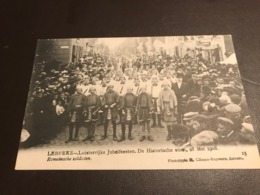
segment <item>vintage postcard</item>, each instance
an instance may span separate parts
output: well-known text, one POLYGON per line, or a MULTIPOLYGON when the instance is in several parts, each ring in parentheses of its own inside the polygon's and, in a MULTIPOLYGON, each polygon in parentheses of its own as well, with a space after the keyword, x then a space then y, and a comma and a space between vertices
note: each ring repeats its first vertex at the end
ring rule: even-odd
POLYGON ((97 38, 47 39, 38 40, 29 92, 15 170, 114 170, 177 169, 254 169, 260 167, 260 160, 253 127, 244 93, 231 35, 197 35, 195 36, 181 36, 97 38))

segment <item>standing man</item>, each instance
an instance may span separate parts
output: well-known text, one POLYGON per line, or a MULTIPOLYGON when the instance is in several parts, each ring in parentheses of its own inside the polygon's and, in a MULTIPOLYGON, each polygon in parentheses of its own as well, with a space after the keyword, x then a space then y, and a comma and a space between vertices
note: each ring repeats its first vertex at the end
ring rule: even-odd
POLYGON ((66 142, 67 143, 71 141, 73 141, 72 140, 76 141, 78 140, 78 136, 80 125, 82 118, 83 106, 82 108, 83 102, 83 101, 85 97, 82 93, 82 89, 78 87, 76 89, 76 93, 73 95, 72 96, 67 108, 67 109, 69 113, 70 124, 69 125, 69 137, 66 142), (73 130, 75 127, 75 133, 74 140, 73 137, 73 130))
POLYGON ((114 91, 114 87, 113 85, 109 85, 107 88, 107 92, 104 94, 103 98, 104 116, 104 134, 101 139, 102 140, 106 139, 107 138, 107 134, 108 124, 110 120, 111 120, 113 127, 113 140, 116 141, 117 141, 116 128, 116 123, 118 112, 117 104, 119 103, 119 97, 118 93, 114 91))
POLYGON ((152 136, 151 135, 150 128, 151 112, 153 107, 152 102, 151 96, 146 92, 146 88, 145 87, 141 87, 141 92, 138 97, 137 102, 136 108, 137 112, 139 115, 139 119, 140 123, 142 126, 142 135, 140 139, 141 142, 146 139, 146 129, 147 131, 147 137, 149 141, 153 141, 154 140, 152 136))
POLYGON ((135 108, 137 100, 137 95, 136 97, 133 93, 133 87, 129 86, 127 89, 127 91, 123 98, 121 113, 121 119, 122 137, 117 141, 121 142, 125 140, 126 139, 125 136, 126 124, 128 124, 129 131, 128 134, 128 138, 129 140, 133 140, 132 134, 131 133, 132 131, 133 121, 135 118, 135 108))
POLYGON ((181 124, 183 121, 182 122, 184 111, 185 113, 184 108, 183 101, 184 101, 187 95, 187 89, 186 84, 183 83, 183 74, 181 73, 177 73, 177 75, 176 84, 175 82, 172 86, 172 90, 175 92, 177 99, 178 104, 177 109, 178 115, 177 120, 178 124, 181 124))
POLYGON ((163 90, 160 92, 158 102, 161 112, 162 110, 163 118, 167 126, 168 134, 166 138, 167 141, 172 139, 173 126, 176 124, 177 106, 177 99, 175 94, 173 90, 171 90, 170 85, 171 84, 167 81, 166 80, 163 84, 163 90))
POLYGON ((90 141, 94 141, 95 134, 96 124, 98 120, 98 112, 101 106, 101 102, 100 98, 96 93, 96 88, 92 86, 89 90, 90 94, 85 98, 83 102, 84 108, 84 117, 85 117, 84 121, 86 125, 88 131, 88 135, 87 136, 83 141, 90 140, 90 141))
POLYGON ((160 93, 162 89, 163 88, 159 85, 157 77, 152 77, 152 81, 151 79, 152 84, 149 89, 149 94, 151 94, 153 105, 153 109, 152 118, 153 122, 151 128, 152 126, 152 128, 157 126, 156 121, 157 118, 158 120, 158 127, 163 128, 163 127, 161 123, 161 114, 160 109, 158 105, 159 92, 160 93))

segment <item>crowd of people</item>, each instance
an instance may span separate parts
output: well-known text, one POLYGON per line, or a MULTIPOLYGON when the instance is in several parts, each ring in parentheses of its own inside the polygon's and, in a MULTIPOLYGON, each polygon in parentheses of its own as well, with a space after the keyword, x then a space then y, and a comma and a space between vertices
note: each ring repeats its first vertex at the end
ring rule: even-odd
POLYGON ((195 59, 187 55, 181 58, 175 56, 154 54, 150 55, 144 54, 131 59, 123 57, 110 57, 94 54, 80 58, 77 63, 72 63, 67 66, 61 66, 57 69, 46 69, 46 65, 36 65, 33 74, 28 102, 24 120, 24 128, 29 132, 30 136, 25 142, 29 146, 34 146, 41 143, 45 143, 52 139, 68 126, 68 137, 65 143, 76 141, 89 141, 109 139, 108 135, 111 133, 114 141, 122 142, 126 140, 137 139, 141 142, 145 140, 154 141, 153 128, 164 128, 167 133, 166 140, 178 147, 182 146, 227 145, 255 144, 255 138, 252 124, 240 79, 238 67, 230 64, 210 63, 199 55, 195 59), (140 125, 142 133, 140 137, 136 138, 132 131, 134 123, 140 125), (83 140, 79 140, 79 130, 83 125, 87 130, 87 137, 83 140), (94 134, 98 128, 103 135, 100 139, 94 134), (110 122, 112 126, 112 132, 108 131, 110 122))

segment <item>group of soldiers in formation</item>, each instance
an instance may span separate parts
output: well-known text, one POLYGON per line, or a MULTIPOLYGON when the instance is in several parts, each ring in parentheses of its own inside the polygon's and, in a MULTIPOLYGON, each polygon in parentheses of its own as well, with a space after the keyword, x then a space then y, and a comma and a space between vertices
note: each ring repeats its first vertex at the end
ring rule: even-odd
MULTIPOLYGON (((63 126, 68 124, 69 128, 68 139, 64 142, 78 141, 80 127, 85 126, 87 130, 87 136, 83 141, 99 139, 103 140, 110 139, 108 135, 112 134, 113 140, 120 142, 136 139, 132 132, 134 125, 139 124, 141 128, 141 136, 137 139, 141 142, 145 140, 154 141, 152 127, 163 128, 167 131, 166 141, 172 140, 173 144, 177 146, 198 145, 228 145, 255 144, 252 122, 248 112, 242 85, 240 83, 238 70, 237 66, 217 63, 210 64, 203 59, 194 59, 188 56, 181 58, 166 56, 142 56, 130 61, 125 59, 109 60, 99 55, 87 60, 82 58, 75 64, 71 64, 57 71, 51 69, 47 74, 41 70, 35 77, 34 91, 31 95, 30 110, 27 106, 27 112, 31 113, 27 119, 33 123, 30 128, 34 129, 43 124, 41 116, 47 107, 52 111, 52 122, 63 126), (97 126, 103 126, 101 139, 94 136, 97 126), (109 131, 109 123, 112 123, 112 132, 109 131), (118 127, 120 131, 120 137, 118 137, 118 127)), ((45 120, 44 129, 48 128, 48 124, 45 120)))

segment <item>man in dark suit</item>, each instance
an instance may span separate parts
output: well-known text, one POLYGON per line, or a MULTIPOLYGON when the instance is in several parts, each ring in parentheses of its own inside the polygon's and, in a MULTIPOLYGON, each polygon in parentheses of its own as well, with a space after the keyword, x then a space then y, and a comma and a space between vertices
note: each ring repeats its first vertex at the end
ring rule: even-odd
POLYGON ((180 123, 181 125, 184 112, 184 107, 183 103, 187 96, 187 86, 183 81, 183 77, 184 75, 182 73, 178 72, 176 77, 176 83, 173 83, 172 88, 176 95, 178 104, 177 109, 178 114, 177 121, 179 125, 180 123))
POLYGON ((200 94, 200 86, 197 81, 198 78, 197 78, 195 74, 192 74, 191 80, 190 78, 187 82, 187 92, 188 90, 187 95, 188 97, 193 96, 199 96, 200 94))

